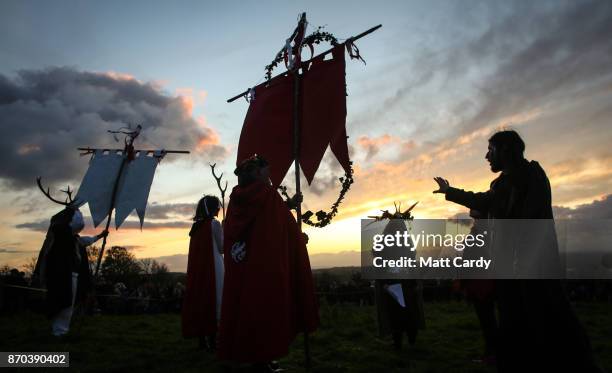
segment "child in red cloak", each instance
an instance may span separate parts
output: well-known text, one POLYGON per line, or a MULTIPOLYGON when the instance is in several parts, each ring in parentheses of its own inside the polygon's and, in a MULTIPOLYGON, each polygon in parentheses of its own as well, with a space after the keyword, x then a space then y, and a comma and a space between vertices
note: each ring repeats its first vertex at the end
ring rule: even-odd
POLYGON ((217 355, 222 360, 244 363, 253 363, 264 371, 269 370, 268 363, 287 354, 289 346, 299 332, 313 332, 319 324, 318 306, 315 298, 313 281, 304 235, 300 232, 297 224, 287 205, 270 183, 267 162, 259 157, 253 156, 241 164, 235 171, 239 183, 231 193, 224 233, 225 268, 226 272, 217 355))
POLYGON ((193 225, 189 234, 191 238, 190 241, 188 261, 186 289, 182 310, 182 333, 185 338, 200 337, 200 347, 212 351, 215 347, 217 327, 220 318, 221 300, 223 285, 224 269, 222 252, 223 248, 223 233, 221 225, 215 218, 218 214, 221 206, 219 199, 213 196, 204 196, 198 203, 193 225))

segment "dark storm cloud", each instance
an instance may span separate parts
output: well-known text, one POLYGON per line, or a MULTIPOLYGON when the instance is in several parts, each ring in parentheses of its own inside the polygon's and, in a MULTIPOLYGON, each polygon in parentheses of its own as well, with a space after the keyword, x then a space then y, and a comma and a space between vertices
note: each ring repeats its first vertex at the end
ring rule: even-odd
POLYGON ((553 207, 554 216, 558 219, 612 219, 612 194, 609 194, 602 199, 593 201, 592 203, 579 205, 575 208, 571 208, 556 206, 553 207))
POLYGON ((47 220, 42 220, 34 222, 24 223, 23 223, 15 225, 15 228, 19 229, 34 230, 32 231, 43 232, 47 232, 49 225, 49 221, 47 220))
MULTIPOLYGON (((31 187, 38 174, 50 183, 79 181, 85 169, 87 162, 77 156, 76 148, 82 146, 107 146, 114 141, 106 131, 116 129, 129 123, 144 123, 144 129, 138 141, 148 146, 194 150, 212 159, 224 157, 227 151, 219 142, 217 132, 192 118, 190 100, 180 96, 169 96, 153 84, 140 82, 128 76, 111 73, 97 73, 81 71, 66 67, 41 70, 23 70, 13 79, 0 74, 0 127, 3 132, 0 138, 0 178, 11 188, 31 187)), ((179 157, 168 157, 167 163, 179 157)))

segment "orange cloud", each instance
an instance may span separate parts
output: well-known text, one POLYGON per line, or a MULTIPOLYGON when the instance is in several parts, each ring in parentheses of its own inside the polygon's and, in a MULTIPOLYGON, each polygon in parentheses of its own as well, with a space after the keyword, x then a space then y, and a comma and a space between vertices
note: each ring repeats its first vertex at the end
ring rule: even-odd
POLYGON ((130 81, 134 80, 137 81, 137 79, 133 76, 129 74, 112 71, 107 71, 99 74, 107 76, 115 80, 124 81, 130 81))
POLYGON ((377 137, 372 138, 367 136, 363 136, 359 137, 358 142, 359 145, 364 148, 368 148, 372 146, 379 146, 388 144, 394 142, 398 142, 401 140, 397 137, 395 137, 388 134, 384 134, 384 135, 377 137))
POLYGON ((390 146, 399 147, 399 150, 402 154, 415 148, 416 145, 414 141, 402 141, 402 139, 398 137, 387 134, 378 137, 360 136, 357 141, 357 145, 366 152, 365 160, 371 160, 383 147, 390 146))
POLYGON ((193 105, 203 105, 206 100, 208 93, 204 90, 196 90, 192 88, 177 88, 175 91, 177 95, 184 98, 189 100, 193 105))
POLYGON ((188 115, 191 116, 193 112, 194 105, 193 98, 190 96, 178 96, 179 101, 180 99, 181 106, 188 115))

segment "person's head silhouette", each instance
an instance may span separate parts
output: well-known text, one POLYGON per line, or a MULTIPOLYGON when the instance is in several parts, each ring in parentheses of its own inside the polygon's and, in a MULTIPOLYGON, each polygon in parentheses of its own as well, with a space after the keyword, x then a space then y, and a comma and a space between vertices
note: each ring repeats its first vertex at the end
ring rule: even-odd
POLYGON ((511 168, 524 159, 525 144, 517 132, 513 130, 503 130, 494 134, 489 140, 488 151, 485 157, 489 162, 492 172, 497 172, 511 168))

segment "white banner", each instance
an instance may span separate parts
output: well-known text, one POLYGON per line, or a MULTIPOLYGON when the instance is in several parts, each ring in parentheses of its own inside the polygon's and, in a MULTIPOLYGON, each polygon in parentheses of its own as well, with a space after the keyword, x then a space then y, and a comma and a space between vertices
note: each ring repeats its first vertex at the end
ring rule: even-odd
MULTIPOLYGON (((160 150, 155 155, 150 156, 143 152, 137 154, 134 160, 130 161, 124 166, 118 186, 115 204, 115 224, 116 228, 120 227, 129 214, 135 209, 140 220, 141 228, 144 221, 145 212, 148 198, 156 167, 163 154, 160 150)), ((96 227, 108 216, 114 187, 123 159, 123 154, 112 152, 105 154, 103 150, 96 150, 91 160, 76 197, 80 206, 88 203, 93 222, 96 227)))

